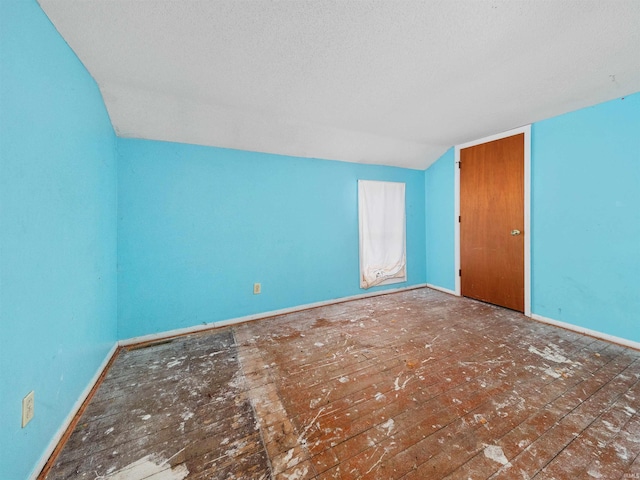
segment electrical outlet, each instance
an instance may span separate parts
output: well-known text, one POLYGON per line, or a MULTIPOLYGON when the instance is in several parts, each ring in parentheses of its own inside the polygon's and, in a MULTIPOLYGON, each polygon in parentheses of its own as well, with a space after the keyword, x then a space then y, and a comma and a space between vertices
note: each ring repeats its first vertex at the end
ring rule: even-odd
POLYGON ((261 292, 261 284, 259 283, 254 283, 253 292, 255 294, 260 294, 261 292))
POLYGON ((34 415, 34 391, 32 391, 23 398, 22 403, 22 429, 33 419, 34 415))

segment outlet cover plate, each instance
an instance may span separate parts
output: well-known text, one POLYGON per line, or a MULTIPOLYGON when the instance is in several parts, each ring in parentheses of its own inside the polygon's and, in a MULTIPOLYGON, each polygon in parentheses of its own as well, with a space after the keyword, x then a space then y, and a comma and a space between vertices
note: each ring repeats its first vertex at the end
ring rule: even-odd
POLYGON ((259 283, 254 283, 253 292, 255 294, 260 294, 261 292, 261 284, 259 283))
POLYGON ((34 391, 31 391, 23 398, 22 403, 22 428, 24 428, 32 419, 34 415, 34 402, 35 404, 34 396, 34 391))

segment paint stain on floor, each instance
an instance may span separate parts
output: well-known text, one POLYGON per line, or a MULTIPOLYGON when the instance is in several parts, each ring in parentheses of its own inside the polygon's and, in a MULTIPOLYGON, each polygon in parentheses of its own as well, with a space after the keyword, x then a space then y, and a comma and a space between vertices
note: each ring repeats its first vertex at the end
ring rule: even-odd
POLYGON ((154 458, 154 455, 147 455, 141 459, 116 471, 105 476, 96 476, 96 480, 117 480, 140 479, 146 479, 151 477, 155 480, 182 480, 188 476, 189 472, 184 464, 179 465, 173 469, 168 465, 166 460, 154 458))
POLYGON ((236 478, 270 478, 270 467, 238 359, 238 349, 231 329, 179 338, 150 347, 121 351, 48 475, 48 479, 133 480, 149 478, 153 480, 181 480, 185 478, 231 479, 236 478))

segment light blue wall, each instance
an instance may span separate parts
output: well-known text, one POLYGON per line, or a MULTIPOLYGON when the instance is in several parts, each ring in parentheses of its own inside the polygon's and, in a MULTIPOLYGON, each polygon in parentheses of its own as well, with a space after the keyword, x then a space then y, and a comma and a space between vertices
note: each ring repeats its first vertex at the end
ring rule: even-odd
POLYGON ((640 93, 537 123, 532 128, 532 273, 532 311, 537 314, 602 332, 640 342, 640 93))
POLYGON ((118 139, 119 167, 118 281, 119 303, 119 336, 126 338, 363 293, 359 286, 357 198, 357 179, 366 179, 406 182, 408 281, 387 288, 425 283, 424 204, 424 171, 297 158, 198 146, 150 141, 118 139), (262 295, 252 295, 253 282, 262 282, 262 295))
MULTIPOLYGON (((532 128, 532 313, 635 341, 640 341, 640 213, 640 92, 631 96, 577 111, 534 124, 532 128)), ((453 152, 449 151, 425 172, 425 189, 427 225, 427 281, 441 287, 454 288, 453 215, 454 201, 453 152)))
POLYGON ((115 137, 97 87, 80 62, 56 31, 35 1, 2 0, 0 8, 0 478, 16 480, 27 478, 116 340, 116 186, 115 137), (35 417, 26 428, 21 429, 21 400, 31 390, 35 390, 35 417))
POLYGON ((454 186, 454 169, 455 165, 454 148, 450 149, 425 171, 426 231, 426 273, 427 283, 451 290, 455 290, 454 261, 455 256, 454 247, 454 186))

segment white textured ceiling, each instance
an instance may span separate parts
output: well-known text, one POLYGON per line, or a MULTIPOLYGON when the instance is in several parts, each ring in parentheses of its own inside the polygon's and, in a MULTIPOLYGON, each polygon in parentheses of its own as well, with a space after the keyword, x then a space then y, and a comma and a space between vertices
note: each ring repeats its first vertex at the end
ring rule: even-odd
POLYGON ((425 169, 451 146, 618 97, 640 91, 640 0, 515 0, 434 0, 416 1, 376 0, 271 1, 151 0, 40 0, 41 6, 98 83, 115 130, 119 136, 182 142, 282 154, 425 169))

